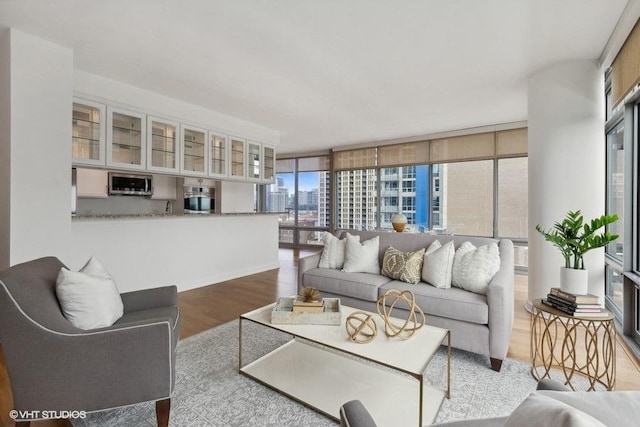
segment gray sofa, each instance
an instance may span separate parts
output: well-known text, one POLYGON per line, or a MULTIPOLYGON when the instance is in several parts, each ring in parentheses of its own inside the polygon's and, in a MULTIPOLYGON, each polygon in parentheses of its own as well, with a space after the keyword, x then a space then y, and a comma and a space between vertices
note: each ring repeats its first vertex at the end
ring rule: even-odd
MULTIPOLYGON (((348 230, 351 235, 359 235, 361 242, 379 235, 379 260, 381 266, 385 250, 390 246, 405 252, 413 251, 428 247, 436 238, 443 244, 453 239, 456 248, 467 240, 477 247, 492 242, 498 243, 500 255, 500 268, 491 281, 485 296, 458 288, 439 289, 422 282, 416 285, 391 279, 382 275, 370 273, 348 273, 335 269, 318 268, 321 252, 300 258, 298 265, 298 288, 309 286, 317 288, 323 296, 340 298, 342 304, 364 310, 375 311, 377 299, 389 289, 410 290, 415 294, 417 303, 425 313, 427 324, 451 330, 452 347, 489 356, 492 369, 499 371, 503 360, 506 356, 510 342, 514 312, 514 274, 513 245, 510 240, 504 239, 498 241, 490 238, 435 235, 420 233, 403 233, 348 230)), ((341 238, 346 231, 338 230, 335 235, 341 238)))

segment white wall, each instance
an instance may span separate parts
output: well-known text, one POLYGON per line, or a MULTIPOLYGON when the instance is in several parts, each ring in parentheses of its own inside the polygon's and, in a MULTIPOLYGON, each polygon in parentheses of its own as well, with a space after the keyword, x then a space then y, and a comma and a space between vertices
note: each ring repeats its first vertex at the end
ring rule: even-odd
POLYGON ((71 161, 69 143, 71 139, 71 109, 73 82, 73 52, 69 49, 12 29, 10 33, 10 57, 2 59, 10 63, 10 180, 1 184, 10 188, 10 265, 45 255, 55 255, 65 258, 71 221, 70 216, 71 161))
POLYGON ((10 60, 10 33, 8 29, 0 32, 0 271, 10 265, 10 208, 11 160, 10 156, 11 132, 11 119, 10 60))
POLYGON ((69 268, 78 269, 94 254, 113 276, 121 292, 165 285, 177 285, 181 291, 271 269, 278 268, 278 215, 240 215, 235 216, 199 216, 101 220, 75 220, 72 225, 73 235, 68 245, 73 249, 68 261, 69 268))
MULTIPOLYGON (((557 221, 561 221, 569 210, 581 210, 587 220, 602 215, 605 210, 604 87, 603 74, 594 60, 574 60, 555 64, 539 71, 530 77, 528 91, 529 191, 529 300, 544 297, 552 286, 559 286, 559 269, 565 263, 559 251, 543 238, 534 228, 537 223, 548 229, 557 221)), ((589 272, 589 292, 604 297, 604 266, 603 249, 591 251, 585 258, 585 265, 589 272)))
MULTIPOLYGON (((278 267, 278 216, 231 216, 199 218, 168 218, 108 221, 71 221, 70 202, 71 180, 71 144, 72 98, 75 91, 157 115, 218 129, 275 145, 280 141, 276 131, 124 84, 73 69, 73 51, 14 29, 0 36, 0 126, 0 179, 0 268, 45 255, 55 255, 71 268, 77 269, 94 253, 114 275, 123 291, 176 283, 182 290, 278 267)), ((244 203, 246 192, 238 195, 244 203)))

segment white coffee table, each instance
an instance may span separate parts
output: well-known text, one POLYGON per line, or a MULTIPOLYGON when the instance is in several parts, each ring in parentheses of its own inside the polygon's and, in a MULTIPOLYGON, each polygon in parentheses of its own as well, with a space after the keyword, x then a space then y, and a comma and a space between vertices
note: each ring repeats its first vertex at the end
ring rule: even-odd
POLYGON ((450 398, 450 331, 425 325, 408 340, 390 339, 384 333, 383 322, 379 315, 375 314, 379 335, 369 344, 354 343, 349 340, 345 327, 345 318, 358 309, 342 306, 342 324, 338 326, 314 325, 291 325, 271 324, 271 312, 274 303, 239 316, 239 372, 339 421, 339 407, 349 400, 360 399, 370 412, 378 426, 421 426, 432 424, 445 397, 450 398), (243 365, 243 324, 246 320, 293 335, 292 340, 247 365, 243 365), (445 339, 448 347, 445 390, 425 384, 424 372, 433 356, 445 339))

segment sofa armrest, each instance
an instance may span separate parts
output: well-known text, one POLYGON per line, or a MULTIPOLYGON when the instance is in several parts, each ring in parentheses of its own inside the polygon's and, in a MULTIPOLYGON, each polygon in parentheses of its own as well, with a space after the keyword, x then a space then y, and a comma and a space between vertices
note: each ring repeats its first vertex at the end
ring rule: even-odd
POLYGON ((304 287, 303 282, 303 276, 305 272, 311 269, 318 267, 321 256, 322 251, 304 257, 298 259, 298 291, 304 287))
POLYGON ((513 242, 507 239, 502 239, 499 243, 500 260, 501 260, 500 268, 490 283, 487 290, 487 301, 489 308, 489 330, 490 336, 489 345, 490 357, 501 360, 505 358, 509 347, 514 317, 514 261, 513 242))
POLYGON ((121 294, 125 312, 178 305, 177 292, 177 287, 174 285, 160 287, 129 292, 121 294))

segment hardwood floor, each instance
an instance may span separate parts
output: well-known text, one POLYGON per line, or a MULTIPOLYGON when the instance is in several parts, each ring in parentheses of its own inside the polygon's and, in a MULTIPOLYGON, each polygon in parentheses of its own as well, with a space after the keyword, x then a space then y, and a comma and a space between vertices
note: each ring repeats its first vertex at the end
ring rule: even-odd
MULTIPOLYGON (((272 302, 280 296, 292 295, 296 293, 297 272, 297 261, 299 256, 305 256, 313 251, 282 249, 278 252, 280 256, 280 268, 180 293, 179 302, 182 319, 181 339, 193 335, 237 318, 240 314, 272 302)), ((529 363, 529 347, 530 317, 524 306, 527 299, 527 276, 516 275, 515 298, 515 315, 513 331, 508 357, 529 363)), ((616 390, 640 390, 640 363, 632 355, 619 338, 617 348, 617 371, 616 390)), ((0 426, 13 426, 8 414, 13 407, 10 386, 4 363, 4 359, 0 347, 0 426)), ((66 420, 33 422, 33 427, 70 426, 66 420)))

